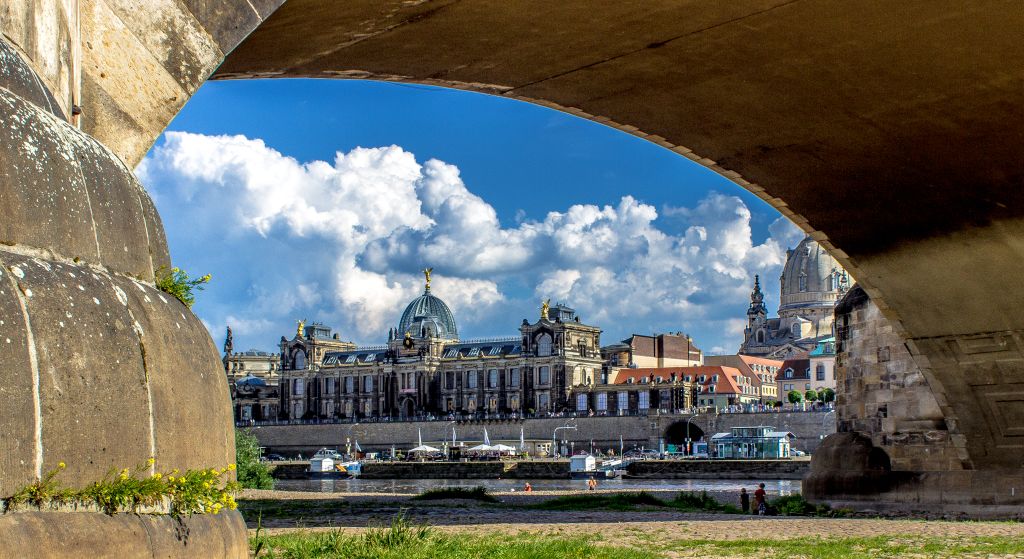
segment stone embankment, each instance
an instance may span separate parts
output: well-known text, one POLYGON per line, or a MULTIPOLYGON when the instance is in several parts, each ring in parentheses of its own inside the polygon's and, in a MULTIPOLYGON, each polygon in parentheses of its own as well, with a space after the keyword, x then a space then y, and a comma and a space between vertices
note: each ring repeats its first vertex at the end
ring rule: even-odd
MULTIPOLYGON (((568 460, 537 460, 531 461, 439 462, 364 462, 361 477, 365 479, 567 479, 570 472, 568 460)), ((797 458, 786 460, 645 460, 632 463, 626 469, 628 477, 647 479, 801 479, 809 467, 809 458, 797 458)), ((277 479, 302 479, 308 477, 306 463, 279 464, 272 473, 277 479)))

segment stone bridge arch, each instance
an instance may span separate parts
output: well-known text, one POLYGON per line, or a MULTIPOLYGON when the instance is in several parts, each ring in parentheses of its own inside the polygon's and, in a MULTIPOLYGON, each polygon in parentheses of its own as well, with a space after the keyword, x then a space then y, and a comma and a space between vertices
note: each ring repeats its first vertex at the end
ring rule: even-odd
MULTIPOLYGON (((4 49, 0 93, 28 117, 15 124, 14 109, 0 111, 7 132, 26 123, 37 126, 47 154, 78 153, 77 162, 32 158, 42 169, 34 175, 15 134, 1 143, 0 229, 5 275, 16 262, 35 258, 48 275, 63 266, 96 266, 124 291, 140 328, 107 351, 139 353, 139 332, 176 332, 142 299, 155 267, 168 260, 158 216, 126 167, 134 166, 189 97, 207 79, 294 77, 398 80, 463 88, 544 105, 630 132, 707 166, 766 200, 816 239, 852 272, 902 344, 928 384, 958 457, 941 467, 923 460, 902 474, 922 483, 972 488, 944 504, 957 507, 978 500, 1021 506, 1021 490, 1009 497, 990 480, 1022 480, 1024 385, 1024 194, 1020 139, 1024 131, 1024 53, 1016 40, 1024 15, 1014 4, 973 4, 950 10, 940 3, 863 5, 753 0, 594 5, 574 0, 519 10, 514 4, 471 0, 333 2, 329 0, 156 0, 144 11, 124 0, 12 0, 0 15, 4 49), (60 196, 35 196, 37 184, 49 195, 64 191, 93 211, 88 218, 57 206, 60 196), (38 216, 65 216, 40 229, 38 216)), ((216 349, 188 311, 179 313, 191 338, 166 335, 168 363, 195 371, 217 370, 216 349)), ((43 324, 49 316, 21 300, 8 300, 8 315, 24 317, 11 339, 35 348, 30 323, 43 324)), ((8 360, 18 381, 39 378, 28 349, 8 360)), ((198 389, 229 417, 227 395, 210 380, 196 380, 198 389)), ((198 463, 229 454, 230 441, 187 458, 198 463)), ((186 436, 171 423, 150 429, 172 444, 186 436)), ((27 447, 75 448, 68 438, 43 441, 47 430, 27 447)), ((854 417, 871 423, 912 413, 893 405, 883 417, 854 417)), ((156 447, 143 434, 134 437, 132 456, 156 447)), ((22 403, 25 410, 40 410, 38 383, 22 403)), ((90 342, 68 338, 63 350, 85 352, 90 342)), ((96 460, 99 475, 118 454, 96 460)), ((169 389, 154 398, 185 399, 169 389)), ((937 494, 921 494, 922 502, 937 502, 937 494)))

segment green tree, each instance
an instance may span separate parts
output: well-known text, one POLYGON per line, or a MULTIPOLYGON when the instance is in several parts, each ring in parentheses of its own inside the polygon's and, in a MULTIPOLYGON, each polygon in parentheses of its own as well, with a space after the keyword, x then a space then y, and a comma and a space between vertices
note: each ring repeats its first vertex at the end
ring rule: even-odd
POLYGON ((790 390, 787 395, 788 401, 793 404, 799 403, 803 401, 803 396, 799 392, 795 390, 790 390))
POLYGON ((818 400, 818 394, 815 390, 811 389, 806 391, 805 396, 806 401, 811 402, 818 400))
POLYGON ((822 402, 826 403, 835 402, 835 391, 830 388, 825 388, 821 393, 820 398, 822 402))
POLYGON ((235 429, 236 442, 236 450, 237 480, 244 488, 263 489, 273 489, 274 481, 266 464, 260 461, 260 446, 257 437, 248 430, 235 429))

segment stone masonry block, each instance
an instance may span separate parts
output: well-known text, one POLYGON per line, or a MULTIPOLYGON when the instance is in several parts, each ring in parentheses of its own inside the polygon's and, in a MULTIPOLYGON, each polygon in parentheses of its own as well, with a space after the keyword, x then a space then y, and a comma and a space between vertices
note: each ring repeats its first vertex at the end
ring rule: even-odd
POLYGON ((5 90, 0 88, 0 121, 9 124, 0 131, 0 242, 13 245, 21 244, 46 249, 64 258, 101 264, 113 270, 148 280, 153 280, 153 269, 169 261, 164 232, 151 200, 132 173, 110 152, 79 130, 5 90))
POLYGON ((0 497, 10 496, 19 488, 31 482, 35 476, 35 439, 33 435, 36 424, 34 416, 32 366, 29 351, 28 337, 17 291, 16 278, 0 265, 0 402, 4 402, 0 409, 0 458, 0 497))
POLYGON ((217 351, 205 327, 181 302, 147 284, 126 280, 121 282, 126 298, 126 303, 138 323, 150 383, 157 453, 157 468, 198 468, 223 467, 234 461, 233 419, 227 383, 217 351))
POLYGON ((104 0, 121 21, 142 43, 149 52, 178 83, 183 89, 191 93, 197 89, 223 58, 223 54, 217 44, 182 3, 176 0, 104 0))
MULTIPOLYGON (((49 471, 62 461, 68 465, 60 477, 71 482, 100 480, 111 468, 132 467, 143 463, 152 451, 145 371, 131 315, 120 301, 124 296, 121 289, 110 278, 83 267, 40 260, 7 253, 0 253, 4 273, 14 276, 28 312, 38 362, 43 454, 42 471, 49 471)), ((33 440, 32 431, 14 435, 20 439, 33 440)))
POLYGON ((0 36, 0 86, 58 117, 67 121, 66 115, 50 91, 44 87, 32 69, 11 44, 0 36))
POLYGON ((75 152, 65 133, 70 126, 43 110, 4 89, 0 89, 0 160, 0 242, 8 244, 23 244, 51 250, 68 258, 78 258, 97 263, 99 258, 86 185, 77 162, 75 152))

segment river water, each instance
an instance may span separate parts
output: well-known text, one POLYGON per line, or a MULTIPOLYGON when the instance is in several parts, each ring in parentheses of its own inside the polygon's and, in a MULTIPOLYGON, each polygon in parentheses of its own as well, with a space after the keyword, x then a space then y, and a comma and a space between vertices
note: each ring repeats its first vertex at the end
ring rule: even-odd
MULTIPOLYGON (((339 492, 372 494, 377 493, 388 493, 416 495, 428 489, 442 487, 472 487, 481 486, 491 492, 521 491, 525 480, 504 480, 482 479, 478 480, 396 479, 356 479, 296 480, 275 480, 275 490, 302 491, 329 493, 339 492)), ((705 491, 716 496, 737 495, 744 486, 751 494, 759 482, 765 483, 766 492, 771 496, 800 494, 801 482, 797 480, 692 480, 680 479, 662 480, 640 479, 614 479, 600 481, 599 489, 612 489, 628 491, 640 491, 644 490, 700 492, 705 491)), ((585 491, 587 480, 529 480, 535 491, 585 491)))

